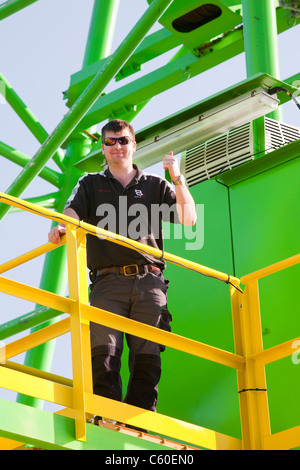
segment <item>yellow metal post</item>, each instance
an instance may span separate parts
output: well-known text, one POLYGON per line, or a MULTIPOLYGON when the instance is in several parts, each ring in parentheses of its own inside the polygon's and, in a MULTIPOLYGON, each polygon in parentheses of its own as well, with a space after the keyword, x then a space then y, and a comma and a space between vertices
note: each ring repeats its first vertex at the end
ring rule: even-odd
POLYGON ((81 303, 88 304, 87 278, 86 273, 86 258, 85 235, 81 230, 77 230, 66 226, 67 246, 68 272, 69 286, 69 298, 75 301, 70 308, 70 324, 72 352, 73 384, 73 406, 75 422, 76 439, 86 441, 86 428, 85 405, 84 395, 85 391, 84 386, 83 339, 81 324, 81 303))
POLYGON ((266 383, 264 363, 250 356, 263 352, 258 286, 257 280, 252 280, 245 288, 244 295, 231 288, 234 330, 236 349, 236 353, 245 357, 245 366, 244 370, 238 370, 238 381, 241 419, 243 438, 243 449, 260 450, 264 449, 264 440, 271 435, 266 383))
MULTIPOLYGON (((242 309, 243 295, 232 286, 230 286, 231 304, 232 313, 233 321, 233 330, 235 346, 235 353, 241 356, 245 357, 244 338, 244 329, 242 319, 242 309)), ((243 448, 248 448, 251 446, 249 444, 248 431, 250 427, 249 421, 250 421, 248 406, 244 395, 243 397, 239 396, 240 411, 241 427, 242 431, 243 443, 243 448)), ((243 387, 246 365, 245 361, 243 370, 237 371, 238 384, 238 388, 240 391, 243 387)))

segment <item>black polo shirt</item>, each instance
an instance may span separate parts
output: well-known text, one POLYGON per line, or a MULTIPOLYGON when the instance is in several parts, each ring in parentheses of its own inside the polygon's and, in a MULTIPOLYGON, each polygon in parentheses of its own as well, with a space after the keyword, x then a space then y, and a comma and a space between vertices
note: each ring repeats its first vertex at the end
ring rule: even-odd
MULTIPOLYGON (((163 251, 162 221, 178 223, 178 216, 176 210, 176 196, 170 184, 164 179, 154 175, 147 175, 135 165, 136 175, 125 188, 111 173, 108 168, 102 173, 88 174, 80 179, 65 207, 72 208, 77 214, 80 220, 156 248, 163 251)), ((165 262, 140 251, 134 250, 95 236, 87 234, 87 265, 90 270, 94 270, 114 266, 123 266, 133 264, 146 264, 153 263, 165 269, 165 262)))

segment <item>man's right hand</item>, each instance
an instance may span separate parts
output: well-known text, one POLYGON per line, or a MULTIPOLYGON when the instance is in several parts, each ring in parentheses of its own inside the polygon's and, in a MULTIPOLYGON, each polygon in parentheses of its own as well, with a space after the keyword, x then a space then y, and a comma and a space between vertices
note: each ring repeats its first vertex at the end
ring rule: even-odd
POLYGON ((66 234, 66 229, 64 226, 58 225, 57 225, 49 232, 48 237, 49 241, 55 244, 59 244, 61 241, 61 237, 66 234))
MULTIPOLYGON (((64 225, 57 224, 59 225, 56 226, 49 232, 48 237, 49 241, 55 244, 60 244, 61 240, 61 237, 66 234, 66 229, 64 225)), ((79 218, 76 212, 71 208, 66 208, 63 213, 65 215, 69 217, 76 218, 74 219, 79 220, 79 218)))

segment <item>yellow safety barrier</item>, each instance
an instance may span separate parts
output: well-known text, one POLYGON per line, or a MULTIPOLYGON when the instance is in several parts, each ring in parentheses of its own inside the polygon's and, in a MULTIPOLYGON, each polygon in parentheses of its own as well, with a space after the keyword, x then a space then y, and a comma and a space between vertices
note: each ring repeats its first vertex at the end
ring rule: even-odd
POLYGON ((69 314, 69 317, 6 345, 6 362, 0 368, 0 387, 5 388, 61 405, 66 408, 61 413, 75 420, 76 439, 86 441, 86 422, 89 416, 98 415, 150 430, 175 439, 180 435, 182 440, 192 445, 214 450, 229 449, 262 449, 277 448, 278 442, 284 443, 286 449, 300 445, 299 427, 275 435, 271 435, 264 365, 293 353, 292 344, 295 340, 268 350, 263 351, 258 288, 258 279, 280 269, 286 268, 300 261, 300 255, 239 279, 179 257, 152 248, 88 224, 10 196, 0 193, 0 201, 65 224, 67 232, 60 245, 47 244, 0 266, 1 273, 66 243, 68 268, 69 298, 29 286, 0 276, 0 291, 69 314), (90 321, 99 323, 232 368, 237 371, 242 429, 242 440, 166 416, 102 397, 93 395, 90 350, 89 325, 90 321), (170 262, 212 277, 228 284, 230 289, 235 345, 235 354, 171 333, 92 307, 88 303, 88 291, 85 237, 87 233, 106 238, 114 243, 123 244, 132 248, 145 251, 152 255, 170 262), (12 363, 8 359, 71 331, 73 381, 47 373, 12 363), (246 286, 243 292, 240 287, 240 282, 246 286))

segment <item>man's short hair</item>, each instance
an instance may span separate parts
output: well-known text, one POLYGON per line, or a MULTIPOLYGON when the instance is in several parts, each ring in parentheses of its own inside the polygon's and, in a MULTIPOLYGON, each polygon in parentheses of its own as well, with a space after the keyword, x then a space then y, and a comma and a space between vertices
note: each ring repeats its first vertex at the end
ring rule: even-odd
POLYGON ((101 136, 102 142, 103 142, 106 135, 109 131, 116 133, 120 132, 124 129, 128 129, 130 136, 134 141, 135 139, 135 133, 133 128, 129 122, 122 120, 116 119, 110 121, 106 124, 103 127, 101 131, 101 136))

